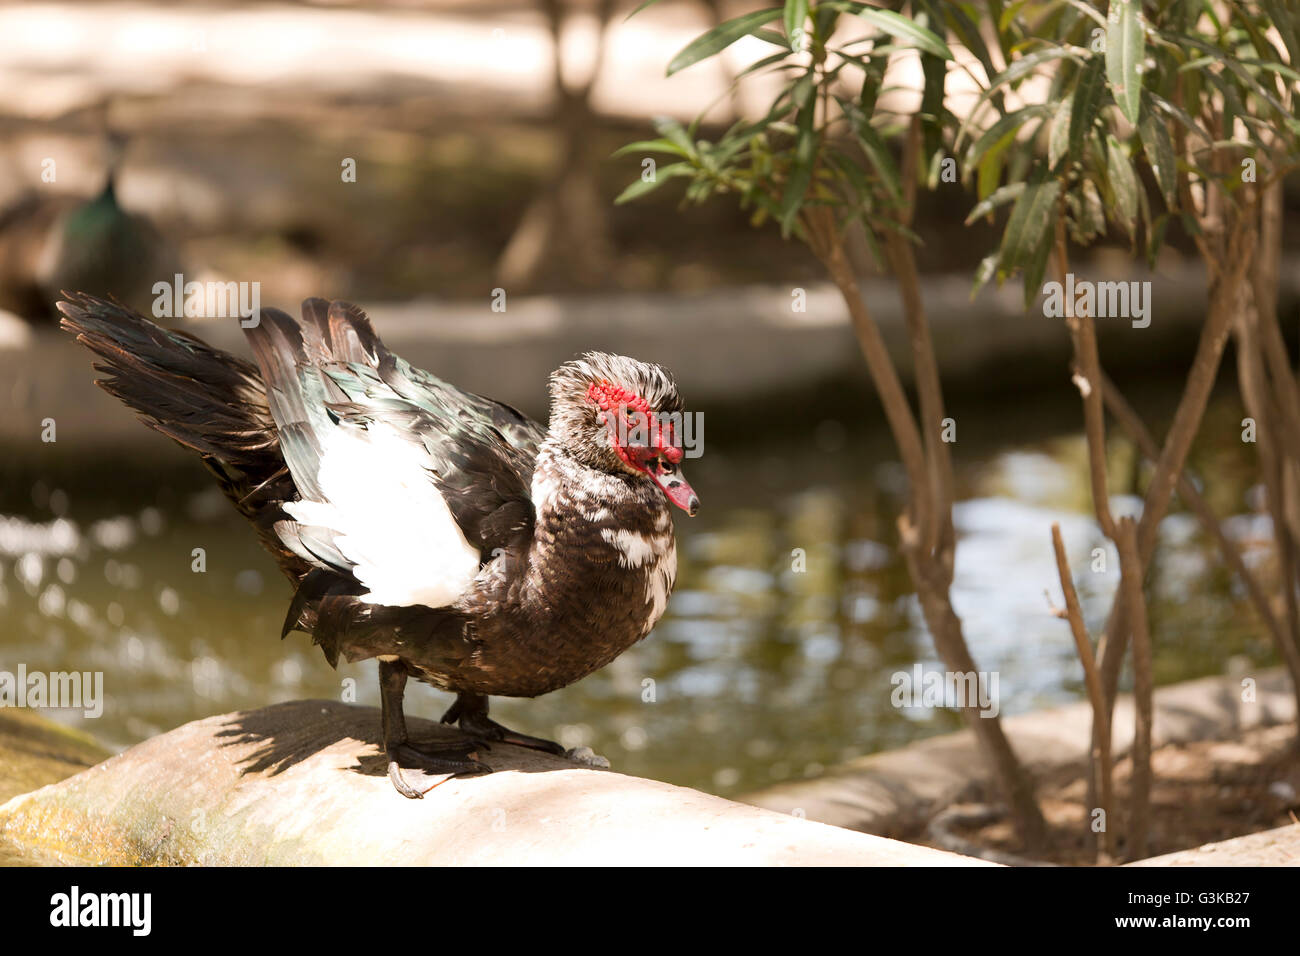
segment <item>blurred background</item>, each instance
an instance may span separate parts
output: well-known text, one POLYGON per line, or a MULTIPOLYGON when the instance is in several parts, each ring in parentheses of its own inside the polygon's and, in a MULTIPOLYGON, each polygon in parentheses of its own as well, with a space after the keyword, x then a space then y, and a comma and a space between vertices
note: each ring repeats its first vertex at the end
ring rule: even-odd
MULTIPOLYGON (((722 126, 763 104, 728 90, 727 77, 754 57, 754 37, 668 80, 663 66, 703 28, 759 4, 665 0, 629 20, 631 1, 408 2, 404 3, 0 3, 0 670, 105 670, 107 708, 84 729, 119 748, 201 716, 301 697, 339 697, 342 678, 356 677, 359 702, 377 704, 373 662, 332 671, 303 634, 276 639, 291 590, 198 464, 92 386, 88 354, 54 329, 52 303, 61 287, 116 294, 148 313, 153 282, 171 278, 260 283, 261 303, 291 310, 308 294, 358 301, 393 350, 446 378, 545 416, 545 374, 578 351, 599 347, 669 364, 705 426, 704 457, 689 464, 704 506, 699 518, 678 520, 680 575, 667 615, 650 638, 598 674, 541 700, 495 702, 503 723, 609 755, 615 768, 729 795, 958 727, 956 713, 891 707, 891 675, 918 662, 941 670, 894 543, 904 479, 844 312, 809 253, 725 203, 684 206, 671 188, 624 207, 612 201, 641 171, 639 157, 610 158, 620 145, 646 137, 657 114, 722 126), (204 548, 206 571, 192 571, 193 549, 204 548), (791 311, 794 291, 806 292, 807 312, 791 311)), ((1004 714, 1082 698, 1081 676, 1067 624, 1051 614, 1044 590, 1058 591, 1048 526, 1061 521, 1091 627, 1101 624, 1118 581, 1117 562, 1091 575, 1092 549, 1108 547, 1091 519, 1085 453, 1064 328, 1023 307, 1018 287, 968 295, 974 270, 993 235, 963 224, 970 200, 956 183, 924 199, 917 221, 925 289, 957 437, 959 547, 954 600, 979 667, 999 671, 1004 714)), ((1176 511, 1162 524, 1149 597, 1158 684, 1274 661, 1266 634, 1193 517, 1176 511)), ((1151 280, 1159 307, 1148 335, 1119 338, 1100 328, 1104 362, 1159 435, 1173 410, 1205 304, 1192 256, 1171 242, 1150 274, 1129 264, 1125 250, 1101 248, 1087 268, 1108 277, 1151 280)), ((1252 562, 1268 561, 1270 535, 1231 383, 1213 401, 1190 464, 1213 479, 1209 501, 1252 562)), ((863 254, 858 265, 891 346, 905 347, 895 289, 863 254)), ((1110 438, 1111 487, 1137 489, 1145 466, 1118 432, 1110 438)), ((233 321, 197 319, 185 326, 224 348, 244 350, 233 321)), ((1300 284, 1293 247, 1283 268, 1283 326, 1294 328, 1300 284)), ((410 692, 409 712, 436 717, 449 701, 426 687, 410 692)))

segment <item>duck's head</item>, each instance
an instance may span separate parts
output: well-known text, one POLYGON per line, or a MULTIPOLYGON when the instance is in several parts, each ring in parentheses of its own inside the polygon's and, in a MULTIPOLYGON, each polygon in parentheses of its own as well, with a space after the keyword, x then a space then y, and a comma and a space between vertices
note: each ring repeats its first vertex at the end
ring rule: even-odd
POLYGON ((685 407, 671 374, 659 365, 603 352, 590 352, 559 367, 550 377, 551 410, 548 441, 557 451, 604 472, 653 482, 668 500, 693 516, 699 510, 700 500, 682 474, 681 464, 685 454, 685 407))

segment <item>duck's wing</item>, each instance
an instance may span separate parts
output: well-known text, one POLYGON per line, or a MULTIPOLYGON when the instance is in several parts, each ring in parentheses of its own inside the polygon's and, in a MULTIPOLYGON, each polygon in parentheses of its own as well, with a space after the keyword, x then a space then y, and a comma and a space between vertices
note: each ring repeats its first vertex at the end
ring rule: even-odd
POLYGON ((291 518, 275 526, 285 545, 316 567, 351 577, 362 586, 361 601, 377 605, 448 607, 466 592, 486 560, 525 552, 535 520, 528 484, 533 462, 521 437, 512 442, 496 421, 528 435, 527 419, 504 407, 416 373, 383 346, 360 309, 345 303, 311 299, 304 302, 301 324, 279 310, 263 309, 258 324, 246 330, 265 384, 284 459, 301 499, 283 506, 291 518))
POLYGON ((450 409, 469 423, 488 424, 520 454, 518 459, 526 468, 525 481, 530 479, 533 465, 545 433, 544 427, 509 404, 463 390, 426 371, 412 366, 393 353, 388 353, 388 358, 381 360, 378 370, 384 382, 396 392, 421 407, 431 404, 436 408, 450 409))
POLYGON ((530 479, 533 462, 545 433, 544 427, 512 406, 459 388, 428 371, 413 366, 387 348, 375 333, 363 310, 348 303, 312 298, 303 303, 303 325, 307 348, 325 365, 346 364, 356 366, 361 373, 372 372, 396 395, 435 414, 454 417, 478 434, 504 440, 519 454, 515 459, 525 471, 525 483, 530 479))

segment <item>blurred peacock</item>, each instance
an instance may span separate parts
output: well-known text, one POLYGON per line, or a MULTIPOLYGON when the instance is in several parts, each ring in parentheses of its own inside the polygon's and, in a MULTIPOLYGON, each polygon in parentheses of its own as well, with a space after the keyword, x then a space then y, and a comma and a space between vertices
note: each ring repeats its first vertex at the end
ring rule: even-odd
POLYGON ((89 201, 66 196, 48 197, 30 191, 0 214, 0 307, 36 323, 55 322, 58 316, 54 305, 63 290, 76 290, 116 299, 138 311, 148 313, 153 299, 152 288, 157 281, 170 281, 179 268, 176 253, 147 218, 124 210, 118 202, 116 187, 125 141, 119 134, 110 134, 108 170, 102 191, 89 201))

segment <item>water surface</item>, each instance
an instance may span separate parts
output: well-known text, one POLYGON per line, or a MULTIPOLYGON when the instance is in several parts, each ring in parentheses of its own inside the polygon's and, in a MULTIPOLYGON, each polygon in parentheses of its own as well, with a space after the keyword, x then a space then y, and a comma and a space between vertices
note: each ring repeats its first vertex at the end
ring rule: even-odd
MULTIPOLYGON (((959 727, 954 712, 893 707, 891 676, 916 664, 941 670, 894 542, 903 476, 871 398, 855 393, 827 405, 825 395, 806 397, 813 414, 755 428, 741 410, 709 410, 705 456, 687 471, 705 505, 696 520, 678 516, 680 575, 667 615, 647 640, 581 683, 536 700, 494 700, 493 714, 509 725, 605 753, 617 769, 730 795, 819 772, 830 764, 959 727)), ((0 669, 103 671, 107 701, 101 718, 51 712, 121 748, 201 716, 310 696, 378 704, 374 661, 332 670, 304 634, 278 639, 291 588, 196 461, 141 427, 139 444, 111 452, 38 444, 0 449, 0 669), (205 570, 194 571, 195 549, 203 549, 205 570)), ((1118 578, 1113 554, 1091 520, 1077 400, 1065 389, 1029 399, 958 397, 948 409, 957 420, 958 554, 954 600, 980 669, 998 672, 1000 711, 1010 713, 1082 699, 1081 675, 1067 625, 1051 614, 1045 590, 1060 599, 1048 528, 1061 522, 1089 624, 1099 630, 1118 578), (1103 548, 1105 570, 1094 570, 1094 548, 1103 548)), ((1222 672, 1234 657, 1256 665, 1274 661, 1266 635, 1193 517, 1177 510, 1161 526, 1161 545, 1147 585, 1159 683, 1222 672)), ((1267 564, 1268 521, 1257 513, 1253 453, 1241 440, 1236 399, 1224 392, 1212 405, 1194 463, 1209 480, 1209 497, 1253 562, 1267 564)), ((1136 511, 1145 474, 1128 443, 1112 435, 1110 467, 1117 511, 1136 511)), ((437 718, 451 696, 414 683, 407 695, 408 713, 437 718)), ((1135 389, 1135 402, 1166 417, 1177 389, 1158 384, 1135 389)))

